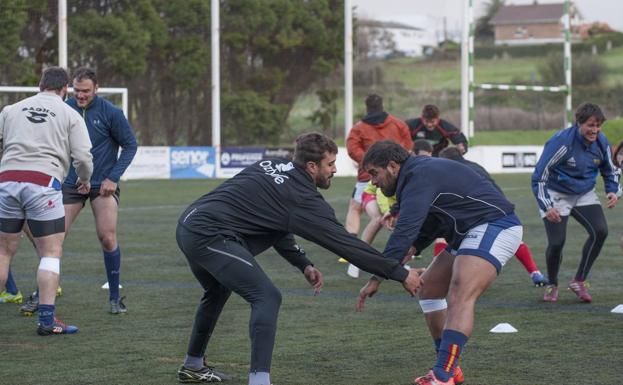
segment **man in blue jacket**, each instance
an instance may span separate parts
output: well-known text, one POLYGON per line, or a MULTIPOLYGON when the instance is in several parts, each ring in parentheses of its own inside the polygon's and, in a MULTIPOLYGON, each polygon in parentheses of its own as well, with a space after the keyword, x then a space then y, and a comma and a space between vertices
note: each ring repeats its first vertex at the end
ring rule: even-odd
MULTIPOLYGON (((447 311, 447 316, 437 320, 443 325, 437 361, 432 370, 424 376, 415 379, 415 385, 455 385, 453 376, 462 350, 472 332, 475 302, 496 278, 502 267, 514 254, 521 242, 523 229, 519 220, 514 213, 514 207, 490 181, 467 166, 450 160, 430 157, 412 156, 393 141, 382 141, 374 144, 368 151, 362 162, 372 181, 387 197, 395 194, 400 208, 398 221, 383 253, 386 258, 401 261, 412 252, 428 221, 434 216, 444 223, 452 223, 453 234, 448 234, 456 254, 455 259, 446 259, 446 264, 431 264, 423 277, 423 291, 436 292, 439 296, 420 298, 423 311, 447 311), (439 175, 453 175, 453 178, 443 178, 439 175), (443 293, 447 292, 447 306, 443 293)), ((360 298, 373 295, 379 283, 371 279, 360 294, 360 298)))
POLYGON ((91 180, 91 192, 87 195, 80 194, 75 188, 76 174, 73 166, 63 184, 63 202, 65 209, 67 234, 73 222, 84 206, 87 199, 90 200, 92 211, 95 218, 96 231, 102 247, 109 289, 110 313, 121 314, 127 311, 119 294, 119 279, 121 259, 121 253, 117 240, 117 222, 120 191, 118 185, 120 178, 130 164, 137 151, 137 143, 131 127, 122 111, 107 100, 97 96, 97 77, 94 70, 82 67, 76 70, 73 77, 74 97, 68 100, 68 104, 82 115, 86 123, 92 144, 94 171, 91 180))
POLYGON ((568 285, 582 302, 592 302, 592 297, 588 292, 585 280, 602 247, 608 232, 607 223, 595 190, 597 173, 600 172, 604 181, 608 208, 614 208, 620 194, 619 180, 612 162, 610 146, 604 134, 600 132, 605 116, 597 105, 585 102, 575 112, 576 124, 555 134, 546 144, 532 176, 532 188, 537 201, 548 239, 546 258, 549 282, 544 295, 544 301, 556 303, 558 296, 558 274, 562 258, 562 250, 565 242, 567 222, 570 214, 588 231, 589 237, 583 247, 581 261, 575 276, 568 285))

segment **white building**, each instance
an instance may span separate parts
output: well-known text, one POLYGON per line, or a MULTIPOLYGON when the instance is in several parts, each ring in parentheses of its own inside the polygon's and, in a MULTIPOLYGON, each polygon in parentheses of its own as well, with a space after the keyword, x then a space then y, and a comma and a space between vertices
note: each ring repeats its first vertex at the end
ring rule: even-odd
POLYGON ((358 38, 366 37, 367 42, 358 42, 358 44, 368 44, 367 51, 367 57, 384 58, 390 56, 398 56, 415 57, 422 56, 430 49, 437 47, 438 43, 435 31, 431 29, 417 27, 397 22, 372 20, 370 19, 361 19, 357 21, 359 31, 358 38))

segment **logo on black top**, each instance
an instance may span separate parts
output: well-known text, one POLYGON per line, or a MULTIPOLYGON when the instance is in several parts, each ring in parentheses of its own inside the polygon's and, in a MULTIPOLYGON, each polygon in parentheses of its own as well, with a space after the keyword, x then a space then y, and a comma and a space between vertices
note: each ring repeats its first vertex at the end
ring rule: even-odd
POLYGON ((49 116, 54 117, 55 115, 53 112, 47 109, 39 107, 26 107, 21 110, 24 111, 29 115, 25 117, 31 122, 37 124, 46 122, 49 116))

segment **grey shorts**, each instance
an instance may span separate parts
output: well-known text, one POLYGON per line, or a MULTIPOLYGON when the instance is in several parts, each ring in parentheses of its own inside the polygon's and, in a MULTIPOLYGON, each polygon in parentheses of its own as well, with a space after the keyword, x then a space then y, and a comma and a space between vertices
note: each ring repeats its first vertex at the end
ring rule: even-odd
POLYGON ((7 233, 20 233, 24 224, 27 220, 34 237, 39 237, 64 232, 64 220, 65 214, 61 191, 53 187, 39 185, 34 183, 6 181, 0 183, 0 231, 7 233))

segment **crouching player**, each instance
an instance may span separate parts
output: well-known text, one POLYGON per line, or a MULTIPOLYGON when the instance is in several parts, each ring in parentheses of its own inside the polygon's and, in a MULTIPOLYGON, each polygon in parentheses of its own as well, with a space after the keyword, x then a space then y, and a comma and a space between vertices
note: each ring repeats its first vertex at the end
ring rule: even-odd
MULTIPOLYGON (((438 220, 451 228, 452 234, 443 234, 456 248, 455 256, 445 253, 433 261, 423 276, 424 283, 419 298, 434 340, 438 348, 437 361, 428 373, 414 380, 415 385, 452 385, 456 383, 453 377, 461 352, 473 330, 475 302, 496 278, 504 264, 514 255, 522 240, 523 227, 514 213, 514 206, 488 180, 465 165, 445 159, 412 156, 398 145, 390 141, 382 141, 374 144, 367 152, 363 162, 365 168, 371 176, 373 184, 381 188, 384 194, 390 196, 395 194, 400 208, 398 221, 384 251, 385 258, 400 260, 411 254, 413 246, 429 225, 426 221, 438 220), (440 178, 439 175, 453 175, 453 178, 440 178)), ((366 298, 377 292, 380 281, 372 277, 361 290, 357 307, 361 309, 366 298)))

